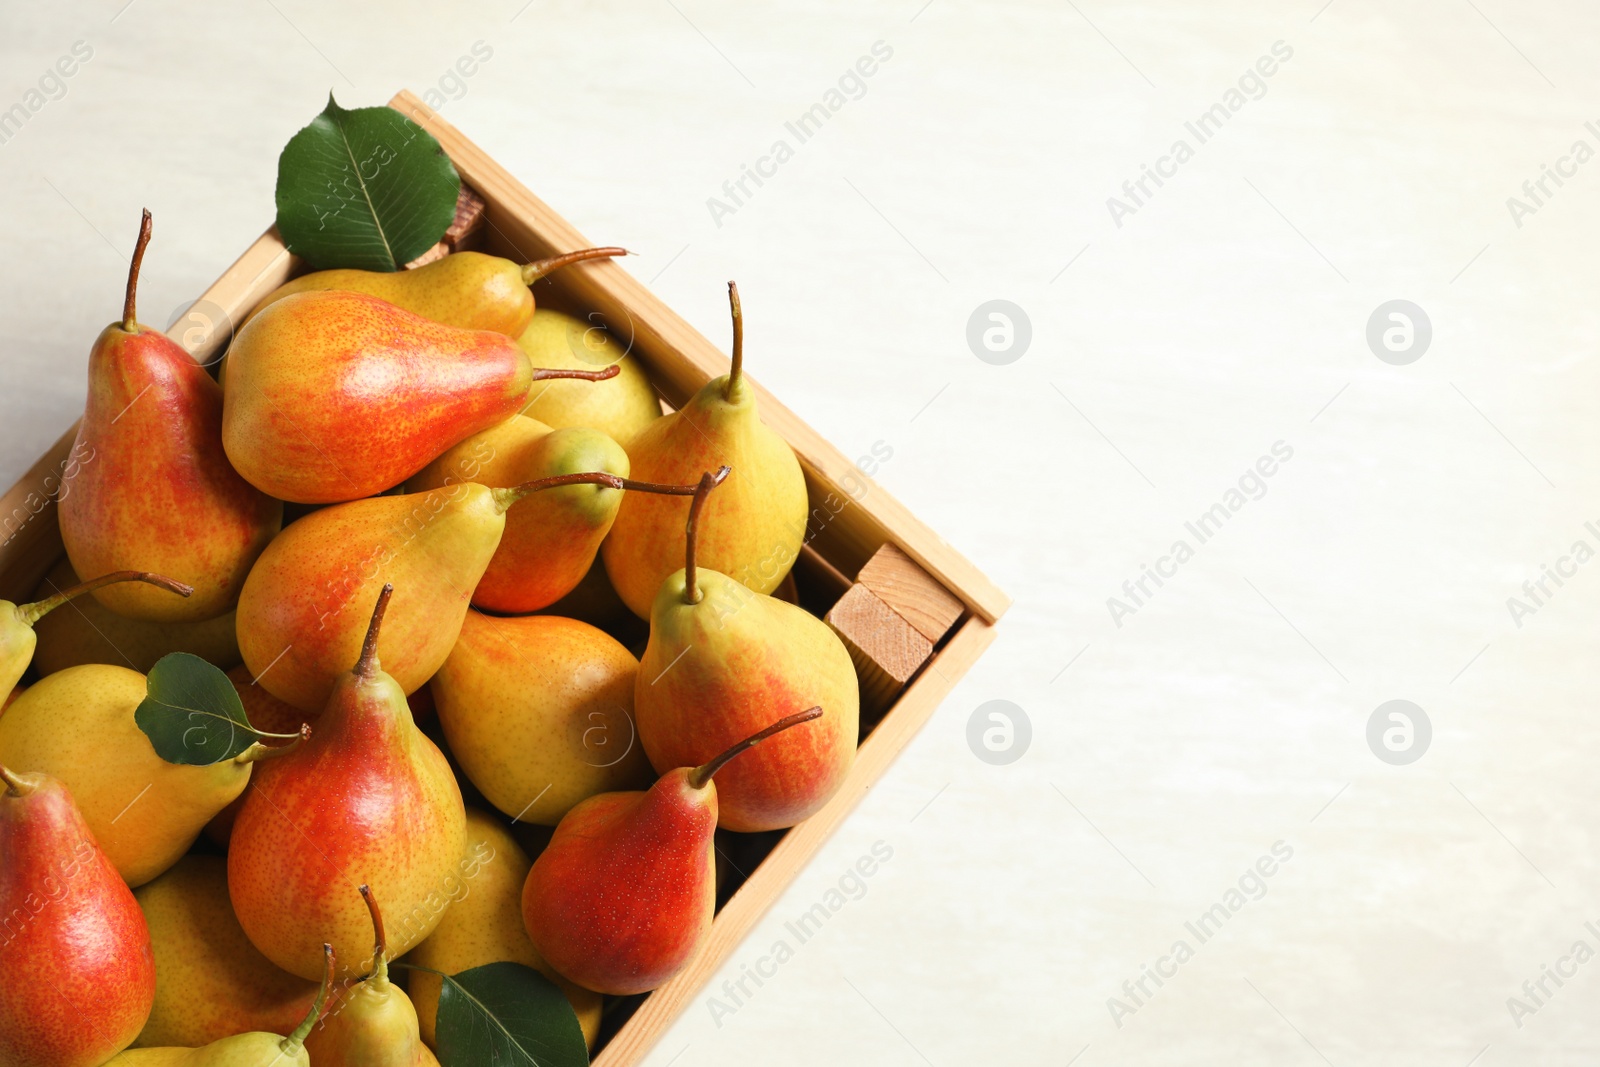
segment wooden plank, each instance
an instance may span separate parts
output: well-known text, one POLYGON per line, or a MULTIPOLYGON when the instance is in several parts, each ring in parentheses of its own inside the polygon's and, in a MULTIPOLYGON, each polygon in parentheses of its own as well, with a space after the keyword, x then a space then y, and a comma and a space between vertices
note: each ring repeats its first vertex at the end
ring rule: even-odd
POLYGON ((187 315, 181 317, 167 333, 176 342, 203 364, 208 364, 220 356, 233 333, 262 297, 288 280, 298 263, 279 238, 275 228, 268 228, 202 295, 187 315))
POLYGON ((0 582, 0 598, 22 603, 63 550, 59 531, 56 500, 64 476, 70 473, 68 459, 79 427, 76 421, 57 441, 0 500, 0 582))
POLYGON ((825 619, 842 641, 855 665, 860 687, 863 718, 870 721, 888 710, 902 689, 932 655, 934 643, 885 602, 867 585, 859 583, 852 586, 826 615, 825 619))
POLYGON ((962 603, 893 543, 885 543, 862 568, 857 579, 931 642, 936 643, 956 624, 962 613, 962 603))
MULTIPOLYGON (((832 520, 826 537, 863 561, 890 539, 988 621, 999 619, 1011 602, 990 580, 884 490, 867 482, 853 463, 757 384, 763 419, 793 446, 814 485, 813 500, 832 494, 842 502, 861 497, 832 520)), ((630 323, 637 348, 655 373, 672 384, 679 399, 728 369, 728 357, 613 260, 585 263, 553 275, 550 281, 582 305, 600 311, 626 337, 622 323, 630 323)), ((401 92, 389 104, 435 135, 463 177, 493 205, 489 227, 519 254, 529 259, 593 245, 590 241, 410 92, 401 92)))
POLYGON ((653 992, 594 1060, 594 1067, 631 1067, 642 1059, 733 952, 789 884, 927 721, 957 679, 963 675, 994 639, 994 627, 974 616, 954 635, 933 661, 938 669, 925 671, 906 691, 893 711, 861 745, 855 764, 839 792, 821 811, 788 832, 717 916, 705 949, 685 970, 653 992))

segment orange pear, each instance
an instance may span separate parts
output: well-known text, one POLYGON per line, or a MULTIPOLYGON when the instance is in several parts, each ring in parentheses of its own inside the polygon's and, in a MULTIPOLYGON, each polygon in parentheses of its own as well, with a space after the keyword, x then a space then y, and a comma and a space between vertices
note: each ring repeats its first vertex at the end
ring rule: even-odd
POLYGON ((127 570, 155 571, 194 588, 193 596, 176 599, 160 589, 125 583, 95 589, 93 596, 111 610, 130 617, 168 622, 207 620, 230 611, 253 562, 281 525, 281 504, 254 488, 232 468, 220 449, 224 402, 219 385, 181 348, 159 331, 136 322, 135 305, 139 270, 151 231, 151 215, 145 210, 129 274, 122 321, 105 327, 90 353, 88 400, 72 455, 78 458, 76 473, 59 492, 60 529, 67 553, 80 576, 127 570))

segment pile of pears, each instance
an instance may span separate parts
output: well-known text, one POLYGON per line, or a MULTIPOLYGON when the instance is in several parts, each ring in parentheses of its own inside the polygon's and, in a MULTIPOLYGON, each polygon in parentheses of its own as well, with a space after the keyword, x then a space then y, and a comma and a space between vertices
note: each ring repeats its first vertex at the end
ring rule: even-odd
POLYGON ((525 265, 465 250, 407 272, 324 271, 298 277, 260 302, 211 370, 136 316, 137 284, 152 225, 144 212, 120 318, 94 340, 76 455, 85 457, 58 497, 66 559, 27 604, 0 603, 0 1067, 285 1064, 435 1065, 440 976, 502 961, 538 969, 564 992, 592 1048, 606 998, 644 993, 673 978, 705 947, 718 895, 714 834, 790 828, 829 802, 850 770, 859 738, 857 675, 831 629, 779 593, 807 535, 808 489, 795 453, 762 419, 743 365, 742 315, 732 283, 732 367, 675 410, 665 409, 639 363, 592 322, 536 306, 529 285, 551 271, 624 252, 592 248, 525 265), (137 720, 152 663, 169 652, 191 652, 226 672, 250 718, 251 741, 234 756, 167 762, 137 720))

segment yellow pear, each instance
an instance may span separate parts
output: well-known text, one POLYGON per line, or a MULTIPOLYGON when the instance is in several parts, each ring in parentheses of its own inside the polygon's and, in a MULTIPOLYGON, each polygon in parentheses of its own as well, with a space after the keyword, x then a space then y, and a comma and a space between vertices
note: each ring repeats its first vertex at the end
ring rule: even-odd
POLYGON ((387 946, 381 912, 369 886, 362 885, 358 888, 369 910, 376 934, 371 972, 351 988, 347 988, 337 1004, 307 1038, 307 1050, 317 1067, 439 1067, 438 1061, 420 1037, 418 1015, 406 993, 389 980, 387 946))
POLYGON ((198 1048, 160 1047, 127 1050, 107 1061, 104 1067, 310 1067, 310 1060, 304 1046, 307 1036, 321 1015, 333 978, 333 949, 324 944, 325 970, 322 984, 308 1015, 288 1037, 266 1032, 249 1032, 227 1037, 198 1048))
MULTIPOLYGON (((432 934, 407 955, 406 962, 452 975, 490 963, 511 962, 534 967, 562 989, 577 1015, 586 1041, 592 1049, 600 1026, 602 997, 559 976, 538 953, 527 936, 521 909, 521 894, 532 860, 495 816, 471 807, 467 809, 467 855, 462 871, 461 895, 455 899, 432 934)), ((420 970, 410 972, 410 1000, 415 1005, 424 1042, 436 1049, 435 1028, 441 981, 436 975, 420 970)))
MULTIPOLYGON (((37 643, 33 661, 40 676, 88 663, 112 664, 147 673, 161 657, 173 652, 190 652, 225 670, 241 662, 233 612, 201 622, 163 622, 129 618, 115 613, 93 598, 79 598, 61 610, 53 611, 35 624, 37 643)), ((32 600, 43 600, 80 582, 69 561, 64 556, 33 591, 32 600)))
POLYGON ((72 793, 96 841, 128 884, 137 888, 171 867, 188 849, 209 820, 241 793, 249 781, 253 762, 277 750, 258 744, 237 757, 207 766, 178 765, 164 761, 135 722, 134 712, 146 695, 145 675, 120 667, 94 664, 70 668, 46 677, 26 691, 0 717, 0 763, 46 773, 62 781, 72 793))
POLYGON ((597 793, 643 787, 650 779, 648 763, 636 737, 632 705, 638 662, 619 642, 589 624, 553 616, 493 617, 469 610, 454 648, 431 684, 440 724, 460 768, 491 804, 517 820, 553 826, 572 806, 597 793))
POLYGON ((317 993, 316 983, 286 973, 262 956, 249 941, 234 914, 228 894, 226 860, 220 856, 188 855, 159 877, 134 893, 149 926, 156 970, 156 998, 151 1014, 135 1044, 142 1046, 197 1046, 248 1031, 282 1032, 292 1030, 305 1016, 317 993))
POLYGON ((662 414, 659 398, 640 364, 598 321, 588 322, 559 311, 543 308, 537 310, 517 341, 535 367, 597 371, 616 364, 620 373, 609 381, 591 383, 578 380, 535 380, 522 413, 555 428, 584 427, 599 430, 626 447, 634 437, 662 414))
MULTIPOLYGON (((679 410, 653 423, 626 446, 633 478, 650 483, 692 483, 704 472, 728 465, 733 470, 724 487, 706 504, 706 528, 698 547, 703 566, 726 574, 758 593, 773 593, 792 567, 807 533, 808 497, 803 473, 791 446, 759 418, 755 390, 742 373, 742 321, 736 288, 729 283, 734 328, 733 353, 730 374, 710 381, 679 410)), ((617 592, 635 614, 646 619, 663 580, 683 565, 688 499, 632 493, 626 494, 602 550, 602 560, 617 592)))

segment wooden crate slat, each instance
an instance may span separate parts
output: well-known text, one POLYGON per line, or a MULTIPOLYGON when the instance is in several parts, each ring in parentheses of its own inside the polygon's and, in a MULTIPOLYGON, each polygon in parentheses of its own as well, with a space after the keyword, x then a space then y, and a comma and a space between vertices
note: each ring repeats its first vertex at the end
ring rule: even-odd
POLYGON ((871 589, 882 601, 931 642, 938 643, 958 621, 962 612, 962 603, 893 543, 885 543, 861 569, 856 581, 871 589))

